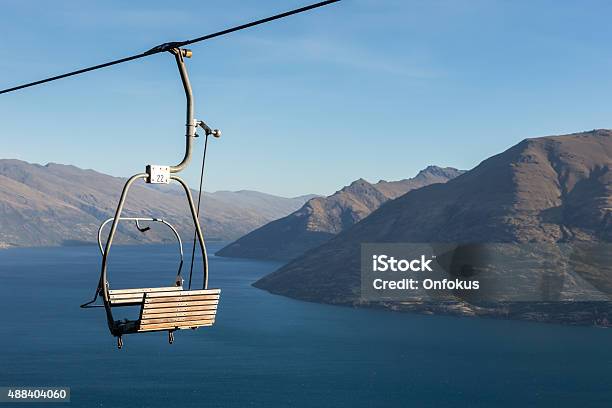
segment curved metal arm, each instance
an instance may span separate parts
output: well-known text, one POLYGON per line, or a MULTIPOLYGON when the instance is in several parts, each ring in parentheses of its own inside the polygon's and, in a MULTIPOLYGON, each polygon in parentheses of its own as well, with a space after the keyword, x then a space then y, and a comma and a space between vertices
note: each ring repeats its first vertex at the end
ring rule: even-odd
POLYGON ((110 310, 110 306, 108 304, 109 298, 107 276, 107 262, 114 235, 117 228, 120 217, 127 195, 129 189, 133 183, 139 179, 146 179, 149 175, 145 173, 139 173, 134 175, 127 180, 122 191, 118 206, 116 210, 106 244, 104 249, 102 252, 102 264, 100 278, 98 286, 102 293, 101 293, 105 302, 105 306, 109 323, 112 322, 112 314, 110 310))
POLYGON ((172 166, 170 168, 170 173, 177 173, 183 170, 188 164, 191 159, 192 151, 192 145, 193 139, 196 135, 196 121, 194 117, 194 100, 191 86, 187 70, 184 61, 184 56, 190 56, 190 50, 188 55, 188 53, 181 49, 176 48, 171 50, 175 57, 184 89, 187 103, 186 124, 186 146, 184 158, 178 165, 172 166))

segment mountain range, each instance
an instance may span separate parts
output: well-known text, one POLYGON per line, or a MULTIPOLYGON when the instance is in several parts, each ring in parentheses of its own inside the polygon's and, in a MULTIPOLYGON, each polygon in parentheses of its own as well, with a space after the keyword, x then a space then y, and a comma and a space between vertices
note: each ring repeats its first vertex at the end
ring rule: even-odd
MULTIPOLYGON (((485 160, 473 169, 443 184, 434 184, 411 191, 396 199, 387 202, 370 215, 317 248, 313 249, 256 282, 255 286, 277 294, 310 301, 340 304, 360 304, 360 243, 416 242, 421 243, 565 243, 579 245, 595 243, 611 243, 612 237, 612 130, 596 130, 576 134, 527 139, 499 154, 485 160)), ((593 288, 587 281, 605 282, 599 289, 606 290, 612 278, 610 253, 603 253, 599 269, 580 275, 575 274, 564 284, 576 291, 593 288)), ((474 314, 478 308, 463 305, 462 313, 474 314)), ((512 278, 518 280, 522 276, 514 270, 512 278)), ((529 309, 531 319, 539 313, 529 309)), ((500 313, 501 308, 495 308, 492 314, 500 313)), ((388 306, 402 308, 402 305, 388 306)))
MULTIPOLYGON (((107 175, 91 170, 84 170, 74 166, 51 163, 45 165, 33 164, 17 160, 0 160, 0 247, 15 246, 46 246, 65 245, 95 242, 98 227, 104 219, 113 216, 125 179, 107 175)), ((291 213, 314 196, 310 195, 293 198, 286 198, 252 191, 204 193, 201 212, 206 237, 213 240, 230 240, 235 239, 262 225, 291 213)), ((145 216, 163 218, 175 225, 184 236, 191 236, 193 229, 185 195, 177 186, 157 186, 138 181, 130 191, 123 216, 145 216)), ((145 234, 141 234, 133 227, 122 224, 117 242, 130 242, 134 240, 161 241, 173 238, 168 232, 154 228, 145 234)))
POLYGON ((349 228, 366 217, 384 203, 400 196, 409 191, 433 184, 446 182, 460 175, 463 171, 448 167, 429 166, 422 170, 413 178, 390 182, 382 180, 377 183, 372 184, 363 179, 359 179, 328 197, 317 197, 310 200, 298 210, 283 218, 271 222, 253 231, 217 252, 217 256, 278 260, 290 260, 326 242, 339 233, 349 228))

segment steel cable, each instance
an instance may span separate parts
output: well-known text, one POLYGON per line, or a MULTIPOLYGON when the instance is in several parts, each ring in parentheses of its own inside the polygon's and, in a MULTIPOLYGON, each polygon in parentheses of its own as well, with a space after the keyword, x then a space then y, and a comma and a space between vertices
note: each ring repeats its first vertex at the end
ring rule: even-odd
POLYGON ((207 40, 234 32, 279 19, 338 2, 342 0, 327 0, 265 18, 210 34, 186 41, 165 43, 155 47, 148 51, 131 56, 89 67, 59 75, 36 81, 1 90, 0 94, 7 93, 57 80, 103 68, 138 59, 187 45, 207 40))

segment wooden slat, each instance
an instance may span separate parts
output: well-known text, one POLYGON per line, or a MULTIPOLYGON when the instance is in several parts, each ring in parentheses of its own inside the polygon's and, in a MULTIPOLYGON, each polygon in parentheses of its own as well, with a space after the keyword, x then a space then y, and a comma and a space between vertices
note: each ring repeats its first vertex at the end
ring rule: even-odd
POLYGON ((205 320, 210 319, 215 320, 215 313, 211 314, 204 314, 189 316, 181 316, 179 317, 175 316, 163 318, 142 319, 140 323, 141 326, 144 326, 152 324, 165 323, 172 323, 172 324, 176 323, 194 321, 205 320))
MULTIPOLYGON (((138 297, 142 298, 144 295, 143 291, 139 293, 135 293, 115 294, 111 294, 108 296, 112 299, 121 299, 138 297)), ((163 292, 166 293, 168 292, 163 292)))
POLYGON ((196 327, 205 326, 210 326, 214 324, 214 319, 207 319, 203 320, 184 322, 177 322, 172 324, 166 323, 145 325, 141 325, 138 331, 169 330, 175 329, 196 327))
POLYGON ((161 303, 148 304, 143 304, 143 311, 146 310, 157 309, 162 308, 181 307, 198 306, 217 305, 219 300, 200 300, 198 301, 171 302, 161 303))
POLYGON ((220 295, 216 294, 214 295, 200 295, 178 296, 171 296, 165 297, 167 296, 156 298, 150 298, 147 296, 145 300, 145 304, 152 304, 172 302, 185 302, 211 300, 218 300, 220 295))
POLYGON ((111 305, 126 305, 131 304, 138 305, 142 304, 142 298, 131 298, 129 299, 118 299, 120 300, 112 299, 110 301, 111 305))
POLYGON ((177 290, 181 291, 183 290, 182 286, 176 286, 174 287, 168 287, 146 288, 133 288, 127 289, 109 290, 109 294, 113 295, 113 294, 148 293, 162 292, 173 291, 177 291, 177 290))
MULTIPOLYGON (((204 310, 189 310, 172 312, 158 313, 147 313, 142 315, 141 321, 160 318, 181 317, 187 316, 210 315, 216 315, 216 308, 212 309, 204 310)), ((163 310, 162 308, 157 310, 163 310)))
POLYGON ((149 298, 158 298, 172 296, 184 296, 207 295, 214 295, 219 296, 220 292, 220 289, 208 289, 204 290, 189 290, 173 291, 169 291, 158 293, 148 293, 147 296, 149 298))
POLYGON ((144 293, 123 293, 125 294, 117 295, 110 295, 109 298, 114 299, 118 299, 116 300, 123 299, 131 299, 136 298, 141 300, 144 295, 144 293))
POLYGON ((143 293, 142 295, 134 295, 118 297, 111 296, 110 299, 111 303, 118 302, 116 303, 129 302, 136 302, 141 303, 144 297, 143 293))

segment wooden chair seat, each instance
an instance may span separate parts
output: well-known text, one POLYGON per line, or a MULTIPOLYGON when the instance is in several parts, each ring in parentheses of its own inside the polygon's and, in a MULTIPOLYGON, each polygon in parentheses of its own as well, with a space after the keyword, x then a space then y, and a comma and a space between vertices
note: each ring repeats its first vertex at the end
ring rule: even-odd
MULTIPOLYGON (((181 290, 177 287, 173 290, 142 290, 134 293, 138 294, 140 301, 136 303, 141 305, 139 320, 135 321, 124 320, 116 322, 116 329, 122 334, 168 330, 169 331, 206 326, 212 326, 214 323, 220 295, 220 289, 193 290, 181 290)), ((133 305, 137 296, 131 298, 123 297, 115 300, 119 302, 127 302, 127 298, 133 305)), ((116 294, 123 296, 132 295, 132 293, 127 292, 116 294)), ((118 303, 120 307, 128 303, 118 303)))

